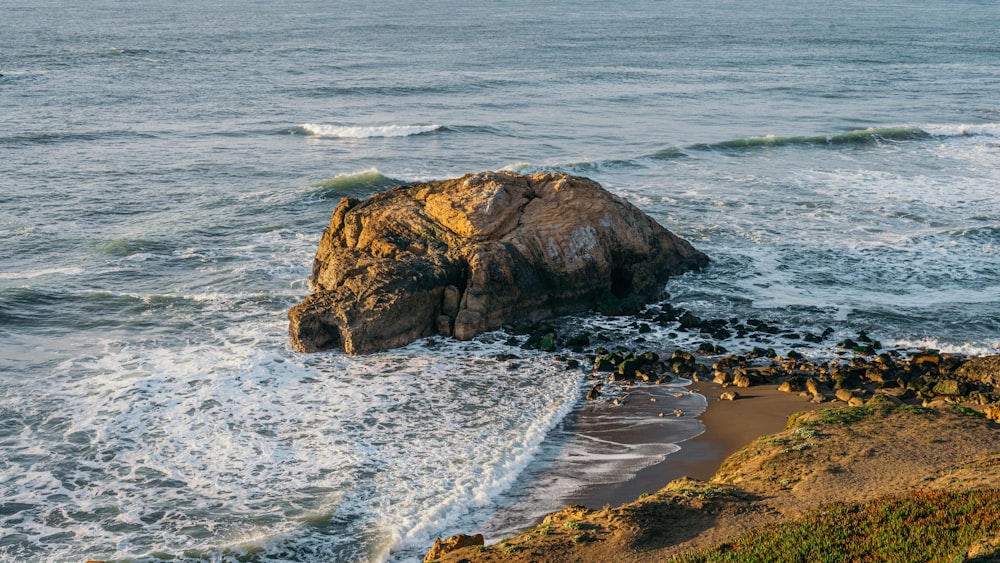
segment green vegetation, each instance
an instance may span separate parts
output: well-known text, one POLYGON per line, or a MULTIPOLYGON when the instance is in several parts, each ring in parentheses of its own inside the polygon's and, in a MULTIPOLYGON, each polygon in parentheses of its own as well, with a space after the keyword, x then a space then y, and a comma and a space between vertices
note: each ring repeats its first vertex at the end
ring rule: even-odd
POLYGON ((569 529, 574 530, 578 530, 582 529, 582 524, 579 522, 574 521, 570 520, 565 522, 564 526, 569 529))
POLYGON ((856 407, 838 407, 821 409, 810 412, 803 412, 792 415, 789 419, 786 428, 792 428, 796 426, 813 427, 836 424, 843 425, 850 425, 872 417, 882 418, 894 412, 906 412, 918 414, 927 414, 932 413, 933 409, 904 404, 898 405, 881 401, 875 401, 874 403, 856 407))
POLYGON ((735 492, 731 488, 712 484, 696 483, 691 486, 686 486, 675 490, 674 493, 687 498, 697 498, 707 500, 717 498, 734 496, 735 492))
POLYGON ((985 419, 986 415, 983 413, 972 408, 962 405, 958 404, 954 405, 955 409, 965 415, 985 419))
POLYGON ((677 562, 756 561, 819 561, 832 563, 854 561, 963 561, 968 558, 1000 554, 1000 492, 996 488, 943 493, 918 492, 906 496, 890 497, 864 504, 838 503, 789 522, 778 523, 748 532, 718 546, 675 557, 677 562))
POLYGON ((535 527, 533 531, 536 535, 541 536, 546 536, 551 533, 552 523, 550 522, 546 522, 535 527))

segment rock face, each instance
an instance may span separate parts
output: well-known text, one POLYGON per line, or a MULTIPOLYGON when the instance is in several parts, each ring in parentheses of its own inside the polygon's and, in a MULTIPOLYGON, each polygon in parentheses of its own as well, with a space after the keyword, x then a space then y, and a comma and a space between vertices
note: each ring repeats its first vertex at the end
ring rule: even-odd
POLYGON ((469 547, 484 546, 484 537, 481 533, 471 536, 464 534, 459 534, 443 540, 437 538, 433 546, 425 556, 424 563, 430 563, 437 560, 447 554, 460 549, 469 547))
POLYGON ((956 371, 956 375, 969 380, 983 383, 995 386, 1000 388, 1000 355, 992 355, 976 358, 964 364, 956 371))
POLYGON ((314 293, 289 312, 291 342, 297 350, 309 352, 338 347, 351 354, 368 353, 404 345, 421 337, 442 334, 464 340, 508 322, 540 319, 589 309, 611 296, 618 299, 636 296, 647 301, 659 295, 668 277, 708 265, 707 257, 630 204, 588 179, 560 174, 519 175, 511 172, 485 172, 450 180, 397 187, 362 201, 350 197, 342 199, 321 239, 309 283, 314 293))

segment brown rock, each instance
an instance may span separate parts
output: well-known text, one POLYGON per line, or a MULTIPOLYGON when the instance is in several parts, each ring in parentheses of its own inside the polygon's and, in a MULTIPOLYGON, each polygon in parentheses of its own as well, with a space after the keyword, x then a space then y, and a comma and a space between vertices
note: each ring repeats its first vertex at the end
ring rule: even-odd
POLYGON ((728 385, 731 381, 731 377, 729 373, 721 370, 715 370, 713 373, 714 377, 713 379, 713 383, 721 385, 728 385))
POLYGON ((474 536, 459 534, 443 540, 436 538, 434 544, 425 556, 423 561, 428 563, 436 560, 449 553, 462 548, 484 545, 484 537, 481 533, 474 536))
POLYGON ((866 405, 871 406, 885 405, 886 406, 896 406, 900 405, 904 402, 899 398, 897 396, 881 392, 883 390, 878 390, 866 403, 866 405))
POLYGON ((444 336, 451 336, 452 332, 451 323, 451 317, 446 314, 440 314, 437 319, 437 332, 444 336))
POLYGON ((805 383, 806 389, 808 393, 814 396, 821 394, 817 380, 814 378, 808 378, 805 383))
POLYGON ((977 382, 985 383, 996 387, 1000 387, 1000 355, 992 355, 977 358, 969 361, 964 364, 955 371, 955 375, 959 378, 977 382))
POLYGON ((966 385, 962 382, 954 380, 940 380, 934 385, 933 390, 934 394, 949 396, 959 396, 967 394, 968 390, 966 385))
POLYGON ((984 408, 983 413, 987 419, 1000 423, 1000 405, 991 405, 984 408))
POLYGON ((800 381, 797 377, 792 377, 781 383, 778 387, 778 391, 792 393, 802 391, 800 381))
POLYGON ((854 393, 849 390, 845 389, 840 389, 836 391, 836 397, 837 399, 846 403, 849 403, 851 399, 855 397, 854 393))
POLYGON ((317 251, 309 284, 315 292, 289 312, 291 344, 298 350, 308 352, 337 347, 356 355, 400 346, 438 331, 438 315, 448 315, 454 338, 466 339, 509 322, 538 319, 590 309, 609 297, 652 299, 659 296, 668 277, 707 265, 708 258, 626 201, 610 193, 591 180, 560 174, 520 175, 504 171, 480 173, 453 180, 396 187, 363 200, 344 198, 335 210, 317 251))
POLYGON ((740 397, 739 393, 734 391, 730 391, 728 392, 724 392, 720 394, 720 400, 728 400, 730 401, 739 399, 740 397))

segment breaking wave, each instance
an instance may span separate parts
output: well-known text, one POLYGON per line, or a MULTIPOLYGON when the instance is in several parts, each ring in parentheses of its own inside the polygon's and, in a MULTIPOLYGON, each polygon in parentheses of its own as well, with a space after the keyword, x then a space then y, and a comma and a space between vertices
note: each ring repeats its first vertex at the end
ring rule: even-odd
POLYGON ((304 123, 292 132, 316 137, 352 139, 402 137, 433 133, 446 129, 442 126, 437 124, 421 125, 393 125, 373 126, 339 125, 304 123))
POLYGON ((871 128, 833 135, 803 136, 780 136, 770 135, 759 137, 751 137, 735 139, 716 143, 698 144, 689 147, 694 150, 725 150, 766 147, 777 147, 793 145, 858 145, 926 139, 932 136, 922 128, 903 126, 904 127, 871 128))
POLYGON ((378 191, 408 183, 402 180, 386 176, 376 169, 372 168, 364 171, 339 175, 310 185, 306 188, 311 194, 315 194, 325 199, 337 199, 347 196, 365 198, 378 191))

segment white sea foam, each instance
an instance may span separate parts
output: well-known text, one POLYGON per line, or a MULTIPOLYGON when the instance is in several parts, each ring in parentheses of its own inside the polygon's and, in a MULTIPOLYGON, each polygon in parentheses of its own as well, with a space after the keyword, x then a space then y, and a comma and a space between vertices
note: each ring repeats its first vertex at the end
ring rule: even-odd
POLYGON ((1000 136, 1000 123, 987 123, 983 124, 931 124, 922 126, 921 129, 930 134, 936 136, 985 136, 996 137, 1000 136))
POLYGON ((346 125, 337 125, 310 123, 305 123, 300 126, 307 134, 319 137, 336 138, 359 138, 394 137, 403 137, 428 133, 440 130, 442 126, 436 124, 422 125, 392 125, 370 126, 346 125))
POLYGON ((36 75, 44 75, 49 73, 49 70, 39 69, 0 69, 0 74, 8 76, 36 75))
MULTIPOLYGON (((268 324, 251 323, 217 332, 206 341, 168 347, 109 341, 93 353, 60 364, 59 385, 48 386, 46 404, 61 404, 57 435, 46 438, 55 450, 36 447, 43 440, 29 432, 11 450, 16 468, 0 486, 6 500, 31 505, 11 528, 35 541, 54 532, 44 521, 53 511, 77 514, 70 523, 78 538, 61 548, 50 540, 47 553, 58 558, 83 551, 106 558, 146 557, 153 549, 171 554, 190 549, 211 554, 256 547, 279 550, 292 546, 333 558, 355 559, 368 550, 382 551, 381 560, 400 550, 423 549, 443 529, 460 524, 473 507, 489 505, 534 459, 549 430, 562 419, 578 398, 580 373, 566 372, 548 356, 528 354, 516 370, 490 356, 507 347, 488 343, 439 345, 431 353, 422 342, 395 352, 358 359, 335 354, 306 357, 277 352, 274 340, 285 338, 268 324), (317 516, 332 523, 358 521, 359 530, 345 530, 326 539, 308 534, 317 516), (384 530, 369 546, 337 544, 369 533, 373 529, 384 530), (67 458, 57 453, 75 443, 80 452, 67 458), (188 533, 193 529, 211 530, 208 539, 188 533), (23 466, 17 459, 39 459, 23 466)), ((231 303, 226 296, 210 294, 190 297, 224 311, 231 303)))
POLYGON ((965 342, 961 343, 945 342, 938 338, 929 336, 915 339, 893 339, 882 343, 893 348, 920 350, 931 349, 946 353, 971 355, 972 356, 991 355, 1000 353, 1000 341, 992 342, 965 342))
POLYGON ((79 267, 63 267, 59 268, 49 268, 19 272, 0 272, 0 280, 9 280, 32 279, 45 276, 62 275, 70 275, 70 276, 82 274, 85 271, 79 267))

